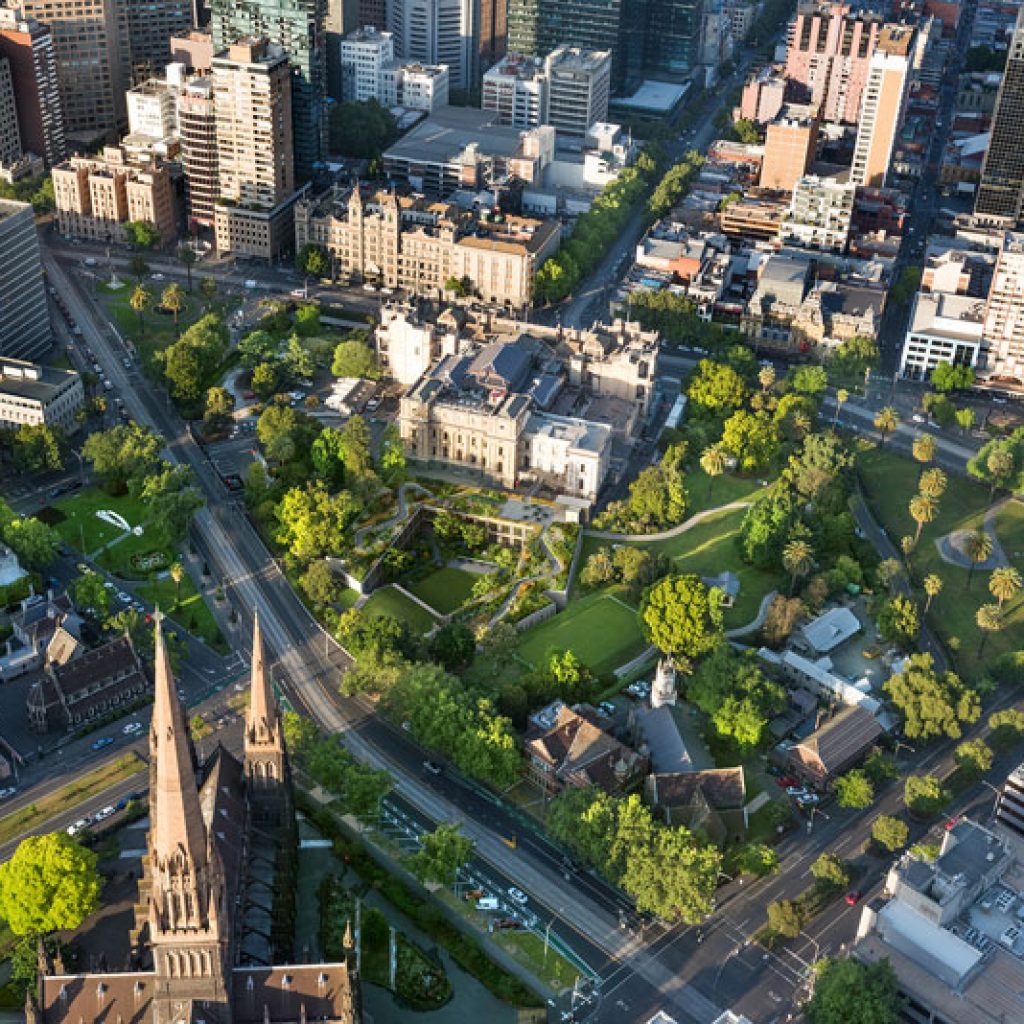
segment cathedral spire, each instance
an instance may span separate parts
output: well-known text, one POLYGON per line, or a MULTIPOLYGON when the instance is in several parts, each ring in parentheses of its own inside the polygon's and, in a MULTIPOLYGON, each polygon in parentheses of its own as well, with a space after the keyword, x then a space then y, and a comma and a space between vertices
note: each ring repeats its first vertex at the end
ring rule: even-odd
POLYGON ((201 812, 191 746, 184 710, 177 694, 163 631, 161 614, 158 609, 155 615, 155 687, 150 742, 152 763, 151 818, 151 853, 158 863, 166 863, 180 853, 189 862, 192 871, 206 860, 206 831, 201 812))
POLYGON ((247 745, 277 744, 280 727, 280 716, 272 688, 271 680, 267 671, 265 652, 257 609, 254 613, 250 702, 246 726, 246 739, 247 745))

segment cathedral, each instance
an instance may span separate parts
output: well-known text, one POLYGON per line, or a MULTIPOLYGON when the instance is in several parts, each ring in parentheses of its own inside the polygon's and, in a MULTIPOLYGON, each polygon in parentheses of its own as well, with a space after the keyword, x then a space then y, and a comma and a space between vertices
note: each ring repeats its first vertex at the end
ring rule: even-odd
POLYGON ((27 1024, 307 1024, 357 1024, 361 1019, 358 980, 353 962, 326 964, 273 964, 268 924, 274 918, 283 885, 275 885, 275 848, 295 846, 289 770, 281 719, 266 664, 258 617, 254 624, 250 703, 246 716, 242 762, 219 745, 203 763, 196 758, 184 709, 178 697, 158 615, 155 636, 155 687, 150 739, 149 831, 132 939, 133 954, 124 971, 67 975, 41 955, 38 991, 27 998, 27 1024))

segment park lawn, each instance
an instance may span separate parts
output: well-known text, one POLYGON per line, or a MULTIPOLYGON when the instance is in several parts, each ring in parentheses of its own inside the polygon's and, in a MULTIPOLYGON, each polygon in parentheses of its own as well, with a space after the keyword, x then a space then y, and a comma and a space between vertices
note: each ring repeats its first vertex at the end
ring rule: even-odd
POLYGON ((338 596, 335 603, 341 610, 347 610, 353 607, 359 599, 360 595, 357 591, 349 587, 345 587, 338 596))
MULTIPOLYGON (((986 639, 982 658, 977 657, 981 636, 976 624, 977 608, 994 600, 988 590, 988 572, 976 571, 968 591, 968 570, 941 559, 935 542, 950 531, 975 529, 982 524, 989 501, 989 488, 950 474, 948 489, 939 501, 939 513, 934 522, 925 526, 911 563, 916 582, 933 573, 943 579, 943 590, 933 601, 927 620, 948 646, 954 637, 954 661, 959 672, 972 683, 984 678, 988 666, 1004 652, 1024 648, 1024 598, 1019 597, 1004 607, 1004 628, 986 639)), ((912 460, 893 451, 876 448, 860 452, 858 464, 866 500, 894 543, 917 528, 909 514, 908 503, 916 491, 919 466, 912 460)), ((1004 511, 1004 530, 1009 530, 1008 544, 1012 550, 1020 550, 1022 529, 1018 511, 1004 511)), ((923 593, 918 592, 922 607, 925 599, 923 593)))
POLYGON ((145 768, 144 762, 134 753, 128 753, 110 761, 60 788, 13 812, 5 815, 0 820, 0 843, 5 843, 39 827, 54 817, 103 792, 120 782, 141 773, 145 768))
POLYGON ((571 988, 580 973, 579 969, 559 954, 550 942, 546 954, 544 940, 533 932, 525 931, 500 930, 492 933, 491 938, 547 985, 556 992, 571 988))
POLYGON ((612 671, 644 650, 647 645, 641 631, 636 611, 619 598, 601 590, 572 603, 562 612, 524 633, 517 652, 520 658, 535 668, 543 667, 551 650, 571 650, 596 673, 601 674, 612 671))
POLYGON ((372 617, 390 615, 407 623, 414 633, 421 634, 428 632, 436 623, 434 617, 416 603, 405 596, 391 584, 374 591, 361 609, 362 614, 372 617))
POLYGON ((998 514, 996 520, 996 532, 1007 556, 1020 571, 1024 574, 1024 501, 1020 499, 1007 503, 998 514))
POLYGON ((753 477, 743 477, 728 473, 724 473, 715 478, 709 478, 697 464, 686 472, 686 488, 688 496, 688 517, 711 508, 716 508, 737 501, 751 501, 762 489, 762 480, 776 475, 773 471, 753 477))
POLYGON ((165 611, 169 617, 216 649, 226 649, 226 644, 212 612, 196 587, 187 570, 179 589, 171 578, 156 579, 135 587, 142 600, 165 611), (176 593, 180 595, 180 600, 176 601, 176 593))
MULTIPOLYGON (((674 537, 659 541, 635 541, 627 542, 672 558, 677 572, 711 577, 727 569, 735 573, 740 581, 740 593, 734 606, 725 610, 725 624, 727 628, 739 627, 755 619, 765 593, 784 586, 782 575, 744 564, 740 558, 736 540, 746 509, 740 508, 714 515, 674 537)), ((613 542, 589 536, 585 536, 580 565, 597 549, 613 542)))
POLYGON ((446 615, 456 611, 470 597, 474 583, 478 577, 474 574, 461 569, 445 566, 421 579, 403 584, 406 588, 441 614, 446 615))
POLYGON ((91 553, 122 534, 122 530, 97 518, 95 513, 100 510, 111 510, 123 516, 132 527, 144 522, 146 515, 145 507, 141 501, 128 495, 113 497, 98 488, 91 488, 74 495, 59 499, 52 505, 66 517, 60 522, 52 524, 65 543, 81 552, 84 537, 85 553, 91 553))

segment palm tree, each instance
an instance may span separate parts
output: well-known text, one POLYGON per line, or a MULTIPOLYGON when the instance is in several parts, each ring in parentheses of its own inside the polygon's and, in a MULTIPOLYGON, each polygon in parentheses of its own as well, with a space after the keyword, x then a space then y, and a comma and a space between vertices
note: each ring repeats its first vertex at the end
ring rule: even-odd
POLYGON ((179 246, 177 252, 177 259, 185 266, 187 273, 187 288, 190 295, 192 291, 192 267, 197 260, 197 255, 191 246, 186 242, 179 246))
POLYGON ((993 545, 992 538, 984 529, 979 527, 968 535, 963 542, 963 549, 971 563, 966 587, 969 591, 974 572, 978 564, 985 562, 991 556, 993 545))
POLYGON ((994 570, 989 579, 989 590, 996 599, 1001 610, 1005 602, 1011 600, 1020 590, 1022 586, 1022 579, 1021 574, 1015 567, 1001 567, 994 570))
POLYGON ((928 574, 923 581, 923 587, 926 594, 926 603, 924 611, 925 615, 927 615, 933 600, 941 591, 943 587, 943 579, 936 574, 928 574))
POLYGON ((849 393, 847 389, 843 388, 838 388, 836 394, 836 409, 833 424, 834 429, 837 425, 842 407, 849 398, 849 393))
POLYGON ((900 547, 905 559, 908 569, 911 565, 911 556, 917 544, 912 536, 907 535, 902 537, 900 541, 900 547))
POLYGON ((936 467, 932 467, 922 472, 919 482, 919 490, 921 494, 937 499, 945 492, 948 482, 948 478, 944 471, 936 467))
POLYGON ((914 440, 912 444, 912 453, 914 458, 924 466, 933 461, 936 453, 936 443, 934 438, 929 434, 920 434, 914 440))
POLYGON ((140 336, 144 333, 144 320, 143 315, 151 300, 151 293, 139 282, 135 287, 129 299, 130 308, 138 315, 139 320, 140 336))
POLYGON ((216 296, 217 290, 217 282, 215 278, 211 277, 203 277, 200 281, 199 288, 201 294, 208 304, 216 296))
POLYGON ((1001 608, 997 605, 987 604, 980 606, 976 614, 976 621, 982 635, 978 650, 978 657, 981 657, 988 635, 993 632, 1001 630, 1003 623, 1001 608))
POLYGON ((185 308, 185 296, 183 291, 178 283, 172 283, 163 289, 161 296, 161 306, 172 313, 175 327, 177 330, 179 313, 185 308))
POLYGON ((887 434, 893 432, 899 424, 899 418, 895 408, 888 406, 881 410, 875 418, 873 424, 875 428, 879 431, 880 441, 880 445, 884 445, 887 434))
POLYGON ((806 575, 814 566, 814 554, 811 545, 802 538, 795 538, 787 543, 783 551, 782 560, 784 567, 792 575, 791 594, 795 589, 797 578, 806 575))
POLYGON ((917 524, 917 528, 914 538, 915 546, 918 542, 924 524, 934 521, 938 512, 938 503, 936 499, 924 494, 918 494, 911 499, 909 505, 910 514, 917 524))
POLYGON ((766 364, 761 367, 758 374, 758 379, 762 388, 762 392, 767 393, 775 382, 776 378, 776 373, 774 367, 770 364, 766 364))
POLYGON ((879 582, 888 587, 892 591, 894 582, 899 575, 902 567, 896 558, 889 558, 882 561, 878 566, 876 572, 879 582))
POLYGON ((183 566, 180 562, 176 561, 170 565, 168 571, 170 577, 175 584, 175 607, 177 607, 180 601, 180 587, 185 575, 185 571, 183 566))
POLYGON ((714 478, 722 474, 725 468, 725 456, 721 449, 716 446, 709 446, 702 453, 699 460, 702 469, 709 478, 708 500, 710 504, 714 478))
POLYGON ((794 413, 792 421, 794 430, 801 439, 805 437, 811 431, 811 421, 807 413, 801 410, 799 410, 794 413))

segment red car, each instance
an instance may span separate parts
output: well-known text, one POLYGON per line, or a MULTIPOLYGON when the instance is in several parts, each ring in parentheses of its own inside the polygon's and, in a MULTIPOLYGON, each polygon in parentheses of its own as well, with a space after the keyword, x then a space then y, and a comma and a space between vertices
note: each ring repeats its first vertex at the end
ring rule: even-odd
POLYGON ((776 779, 777 785, 783 788, 794 787, 800 785, 800 780, 794 776, 788 775, 784 775, 776 779))
POLYGON ((945 829, 948 831, 952 830, 960 820, 959 816, 954 816, 948 820, 945 824, 945 829))
POLYGON ((857 904, 861 897, 861 893, 858 891, 853 891, 846 894, 845 899, 848 905, 853 906, 857 904))

